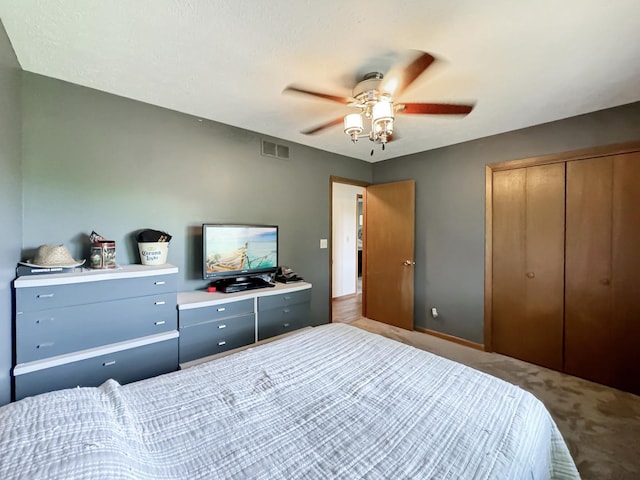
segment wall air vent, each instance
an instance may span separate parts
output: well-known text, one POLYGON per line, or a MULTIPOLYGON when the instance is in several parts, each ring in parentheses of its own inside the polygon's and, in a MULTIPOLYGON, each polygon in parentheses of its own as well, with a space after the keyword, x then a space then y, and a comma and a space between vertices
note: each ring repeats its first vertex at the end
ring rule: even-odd
POLYGON ((289 147, 282 145, 277 144, 276 147, 276 156, 280 158, 289 158, 289 147))
POLYGON ((274 143, 266 140, 262 140, 261 155, 266 156, 288 159, 289 157, 289 147, 284 145, 274 143))

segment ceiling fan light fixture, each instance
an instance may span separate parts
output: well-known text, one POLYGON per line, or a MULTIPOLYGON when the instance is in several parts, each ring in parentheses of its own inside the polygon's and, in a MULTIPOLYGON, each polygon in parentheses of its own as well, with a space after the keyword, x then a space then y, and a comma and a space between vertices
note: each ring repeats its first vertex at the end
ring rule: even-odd
POLYGON ((413 102, 400 104, 399 98, 408 88, 436 59, 431 54, 417 50, 410 50, 403 61, 394 65, 384 74, 376 71, 367 73, 353 88, 351 96, 337 95, 315 91, 293 85, 289 86, 284 90, 301 93, 342 104, 347 107, 359 109, 359 113, 349 114, 345 116, 339 116, 317 127, 305 130, 300 133, 310 135, 343 123, 345 132, 354 144, 361 138, 366 138, 385 149, 386 143, 397 140, 398 136, 394 134, 395 114, 432 115, 467 115, 475 105, 413 102))
POLYGON ((372 110, 372 120, 374 124, 381 123, 387 121, 393 121, 394 117, 393 110, 393 103, 386 101, 379 101, 373 105, 372 110))
POLYGON ((375 136, 388 136, 392 134, 394 117, 393 110, 393 103, 385 101, 381 101, 372 106, 372 130, 375 136))
POLYGON ((344 132, 351 137, 351 141, 355 142, 358 140, 358 136, 364 131, 362 116, 358 113, 353 114, 349 114, 344 117, 344 132))

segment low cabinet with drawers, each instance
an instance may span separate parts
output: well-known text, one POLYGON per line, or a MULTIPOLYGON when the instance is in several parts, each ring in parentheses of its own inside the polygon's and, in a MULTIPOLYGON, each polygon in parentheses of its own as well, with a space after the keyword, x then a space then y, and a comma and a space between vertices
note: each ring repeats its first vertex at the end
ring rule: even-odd
POLYGON ((183 310, 179 312, 180 331, 179 352, 179 363, 189 362, 202 357, 208 356, 253 343, 255 336, 255 312, 253 299, 244 299, 233 302, 183 310))
POLYGON ((276 295, 257 297, 258 312, 257 319, 257 340, 262 340, 308 326, 309 322, 309 308, 311 296, 311 289, 286 292, 276 295))
POLYGON ((48 391, 79 386, 97 386, 110 378, 126 383, 176 370, 178 366, 178 338, 176 309, 178 268, 169 265, 157 266, 130 265, 112 270, 86 270, 81 272, 18 277, 14 282, 16 314, 15 319, 14 366, 13 370, 14 396, 16 400, 48 391))
POLYGON ((192 292, 179 292, 178 297, 179 347, 180 365, 237 348, 252 344, 259 341, 305 327, 310 326, 310 312, 311 284, 304 282, 292 284, 278 284, 274 287, 227 294, 218 292, 212 293, 202 291, 192 292))

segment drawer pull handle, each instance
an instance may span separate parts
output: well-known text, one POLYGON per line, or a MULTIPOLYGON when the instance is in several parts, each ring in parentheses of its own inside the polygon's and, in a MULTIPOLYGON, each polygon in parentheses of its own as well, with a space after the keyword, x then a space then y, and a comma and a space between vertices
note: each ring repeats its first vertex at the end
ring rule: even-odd
POLYGON ((284 327, 286 328, 290 326, 290 323, 284 323, 283 326, 284 327))
POLYGON ((52 347, 54 344, 54 342, 47 342, 36 345, 38 346, 35 347, 39 349, 41 348, 45 348, 52 347))
POLYGON ((54 293, 50 293, 48 294, 40 294, 36 297, 39 298, 53 298, 55 294, 54 293))
POLYGON ((163 305, 167 302, 163 301, 157 301, 156 300, 155 305, 163 305))
POLYGON ((116 364, 116 360, 111 360, 113 361, 104 362, 103 365, 103 366, 107 367, 105 366, 110 366, 116 364))
POLYGON ((284 296, 284 300, 289 300, 292 298, 289 296, 284 296))
POLYGON ((157 285, 165 285, 165 281, 155 281, 154 284, 157 285))
POLYGON ((284 308, 283 313, 287 314, 285 313, 290 313, 290 309, 285 309, 284 308))
POLYGON ((219 307, 221 308, 217 308, 217 312, 223 312, 227 309, 224 307, 219 307))
POLYGON ((222 325, 218 325, 218 329, 222 329, 227 327, 227 325, 225 324, 220 324, 222 325))
POLYGON ((36 320, 36 324, 41 324, 45 322, 53 322, 55 319, 55 317, 50 317, 48 318, 38 319, 36 320))
POLYGON ((226 344, 226 341, 219 341, 218 344, 218 346, 222 346, 226 344))
POLYGON ((167 322, 165 321, 159 321, 155 322, 155 324, 156 326, 163 325, 167 322))

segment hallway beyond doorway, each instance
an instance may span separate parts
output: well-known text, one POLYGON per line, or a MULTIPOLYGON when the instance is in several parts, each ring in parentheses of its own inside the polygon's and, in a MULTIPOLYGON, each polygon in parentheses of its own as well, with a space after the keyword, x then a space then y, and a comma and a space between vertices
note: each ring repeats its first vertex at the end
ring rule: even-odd
POLYGON ((334 323, 349 323, 362 318, 362 292, 360 287, 358 294, 337 298, 332 300, 332 319, 334 323))

